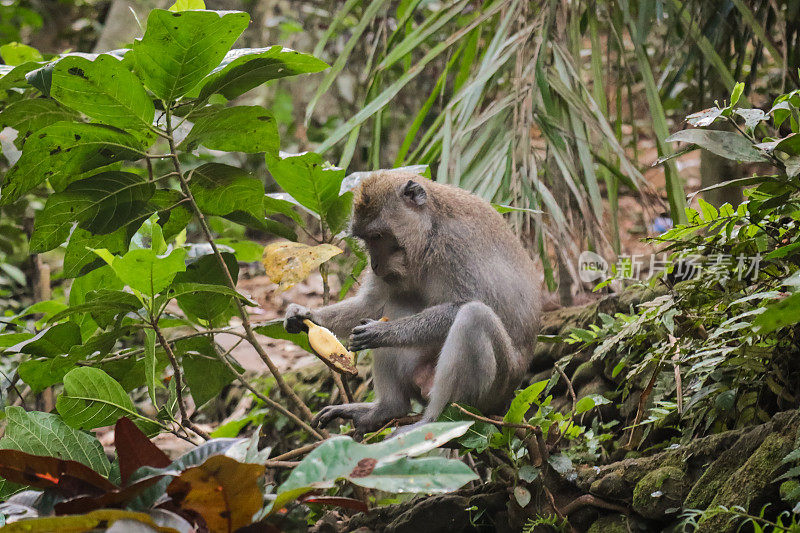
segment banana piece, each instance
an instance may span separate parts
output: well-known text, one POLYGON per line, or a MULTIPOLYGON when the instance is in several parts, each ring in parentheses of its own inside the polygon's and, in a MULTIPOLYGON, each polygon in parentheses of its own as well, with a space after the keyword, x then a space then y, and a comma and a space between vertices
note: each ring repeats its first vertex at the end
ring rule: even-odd
POLYGON ((308 335, 309 343, 318 356, 329 366, 341 374, 346 374, 352 376, 357 376, 358 372, 355 366, 355 353, 348 351, 340 342, 331 331, 306 319, 302 322, 308 327, 308 335))

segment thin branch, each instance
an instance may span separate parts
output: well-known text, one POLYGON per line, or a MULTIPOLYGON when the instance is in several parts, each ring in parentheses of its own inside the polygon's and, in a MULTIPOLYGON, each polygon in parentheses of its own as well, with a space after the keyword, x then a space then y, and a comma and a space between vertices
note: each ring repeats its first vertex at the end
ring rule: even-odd
POLYGON ((157 320, 153 320, 152 324, 160 345, 164 348, 173 370, 173 376, 176 381, 176 387, 177 401, 181 416, 180 424, 190 429, 205 440, 209 440, 210 436, 204 431, 198 428, 190 419, 187 413, 183 398, 182 387, 183 387, 180 367, 173 351, 169 344, 164 337, 158 325, 157 320))
MULTIPOLYGON (((220 360, 244 387, 250 391, 257 398, 265 404, 280 412, 285 416, 289 418, 317 439, 324 440, 325 436, 321 434, 302 419, 281 404, 256 390, 230 362, 227 357, 219 355, 220 360)), ((247 338, 242 335, 242 338, 247 338)))
POLYGON ((277 456, 270 460, 277 461, 284 460, 293 458, 298 456, 303 455, 317 448, 323 441, 316 441, 318 442, 311 443, 277 456))
POLYGON ((294 468, 301 463, 298 461, 284 461, 272 460, 268 460, 263 464, 267 468, 273 468, 277 469, 286 468, 294 468))
POLYGON ((568 515, 585 506, 592 506, 619 512, 627 515, 630 513, 629 509, 624 506, 603 500, 591 494, 586 494, 577 498, 565 506, 562 512, 564 515, 568 515))
MULTIPOLYGON (((236 291, 236 285, 226 263, 219 250, 214 240, 203 213, 199 208, 189 188, 187 179, 181 169, 172 135, 171 116, 169 107, 167 107, 166 120, 166 126, 169 146, 175 170, 178 175, 184 195, 188 198, 194 212, 197 217, 206 240, 210 245, 226 278, 228 285, 232 290, 236 291)), ((302 415, 307 421, 311 421, 313 417, 312 412, 304 402, 284 380, 279 370, 257 340, 250 324, 248 313, 239 299, 234 299, 248 340, 269 369, 282 393, 296 405, 302 415)), ((328 433, 323 430, 323 434, 328 433)))
POLYGON ((492 424, 498 427, 512 428, 517 429, 526 429, 532 431, 541 430, 537 427, 529 424, 522 424, 510 423, 496 420, 473 413, 464 408, 456 403, 450 404, 455 407, 465 414, 477 420, 492 424))
POLYGON ((570 380, 564 371, 558 364, 554 364, 554 366, 557 371, 565 381, 567 385, 569 393, 572 403, 572 411, 574 412, 576 407, 577 399, 573 386, 570 380))

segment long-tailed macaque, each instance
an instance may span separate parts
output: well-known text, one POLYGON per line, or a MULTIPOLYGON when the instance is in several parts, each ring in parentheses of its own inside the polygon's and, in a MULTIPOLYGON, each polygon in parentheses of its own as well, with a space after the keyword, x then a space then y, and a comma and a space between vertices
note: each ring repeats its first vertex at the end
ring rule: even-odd
POLYGON ((467 403, 488 414, 504 410, 524 375, 534 348, 539 327, 540 295, 534 263, 502 217, 489 203, 459 188, 437 183, 411 173, 379 172, 365 178, 355 190, 351 233, 365 242, 372 265, 355 297, 315 310, 291 303, 286 312, 285 325, 288 332, 299 332, 305 327, 301 321, 306 318, 333 331, 339 338, 349 337, 349 348, 354 351, 372 349, 376 402, 327 406, 319 412, 314 421, 321 426, 338 417, 352 420, 359 434, 379 428, 389 420, 407 415, 412 397, 427 403, 421 423, 434 421, 451 402, 467 403))

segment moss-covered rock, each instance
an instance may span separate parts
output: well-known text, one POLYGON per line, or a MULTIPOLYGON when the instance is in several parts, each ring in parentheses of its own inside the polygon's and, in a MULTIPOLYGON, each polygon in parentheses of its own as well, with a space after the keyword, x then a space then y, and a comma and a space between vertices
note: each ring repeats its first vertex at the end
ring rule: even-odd
POLYGON ((635 512, 646 518, 656 520, 662 519, 666 516, 668 510, 681 508, 684 497, 688 489, 686 475, 682 469, 672 466, 664 466, 653 471, 644 476, 636 485, 633 492, 632 506, 635 512))
POLYGON ((587 531, 587 533, 628 533, 630 529, 628 525, 628 519, 625 515, 619 514, 614 514, 601 517, 592 524, 587 531))
MULTIPOLYGON (((721 505, 726 507, 739 506, 752 511, 751 507, 757 507, 777 497, 774 485, 775 471, 781 464, 781 460, 793 447, 794 437, 776 433, 767 436, 753 454, 729 477, 722 484, 716 492, 708 507, 713 508, 721 505)), ((723 515, 711 515, 699 522, 698 533, 734 531, 737 525, 730 517, 723 515)))
POLYGON ((705 470, 688 494, 683 507, 695 509, 703 509, 707 508, 722 486, 744 463, 756 450, 770 433, 771 427, 767 425, 755 428, 743 434, 730 446, 722 451, 705 470))
POLYGON ((631 492, 632 485, 627 481, 621 471, 613 471, 605 476, 593 482, 590 487, 590 493, 602 498, 612 500, 627 500, 631 492))

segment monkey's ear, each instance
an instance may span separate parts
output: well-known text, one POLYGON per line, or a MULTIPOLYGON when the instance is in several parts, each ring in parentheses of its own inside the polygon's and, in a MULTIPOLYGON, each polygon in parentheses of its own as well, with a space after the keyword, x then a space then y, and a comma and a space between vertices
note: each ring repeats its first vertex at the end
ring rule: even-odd
POLYGON ((403 188, 402 193, 403 197, 408 201, 418 206, 425 204, 427 200, 427 194, 423 187, 418 183, 410 179, 403 188))

